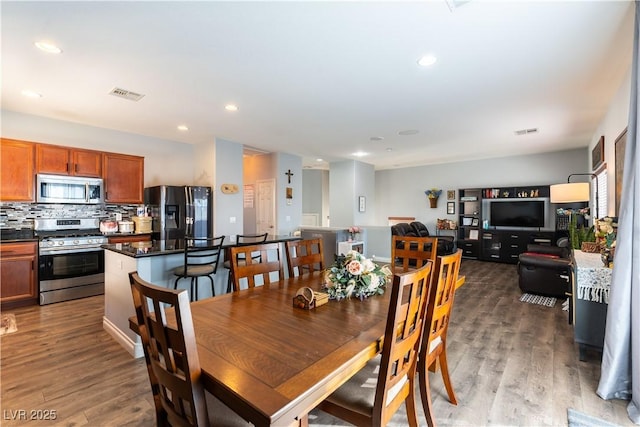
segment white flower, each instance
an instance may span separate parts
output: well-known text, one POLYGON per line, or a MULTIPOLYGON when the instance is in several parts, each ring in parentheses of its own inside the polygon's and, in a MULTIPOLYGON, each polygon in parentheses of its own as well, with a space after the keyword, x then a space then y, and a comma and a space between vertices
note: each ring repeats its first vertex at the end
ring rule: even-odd
POLYGON ((373 261, 369 259, 365 259, 363 262, 363 266, 364 270, 365 273, 370 272, 375 270, 376 265, 373 261))

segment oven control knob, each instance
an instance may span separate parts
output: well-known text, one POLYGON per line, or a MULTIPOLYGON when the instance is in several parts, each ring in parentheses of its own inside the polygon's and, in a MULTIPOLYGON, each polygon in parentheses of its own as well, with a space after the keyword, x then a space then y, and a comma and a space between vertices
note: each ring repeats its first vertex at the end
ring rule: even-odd
POLYGON ((80 243, 78 239, 76 239, 73 241, 74 245, 78 245, 80 243))
POLYGON ((54 246, 55 242, 53 241, 48 241, 45 243, 49 246, 54 246))
POLYGON ((92 239, 88 239, 87 243, 89 244, 93 244, 94 242, 94 240, 92 239))
POLYGON ((58 241, 57 244, 61 246, 64 245, 64 241, 58 241))

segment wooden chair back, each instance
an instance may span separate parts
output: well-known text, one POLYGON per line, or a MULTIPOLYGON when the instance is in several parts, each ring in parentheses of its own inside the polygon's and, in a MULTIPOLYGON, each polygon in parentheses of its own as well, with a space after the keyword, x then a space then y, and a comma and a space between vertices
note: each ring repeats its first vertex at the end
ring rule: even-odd
POLYGON ((252 288, 256 286, 256 279, 261 277, 263 285, 284 278, 282 262, 279 243, 265 243, 257 245, 247 245, 230 247, 231 273, 233 277, 233 290, 237 291, 241 289, 240 283, 246 280, 248 288, 252 288), (277 273, 277 277, 273 277, 274 273, 277 273))
POLYGON ((405 236, 393 235, 392 240, 391 254, 392 262, 392 271, 395 273, 404 272, 421 267, 430 261, 435 265, 437 254, 437 238, 433 237, 427 237, 405 236))
POLYGON ((323 254, 323 241, 320 237, 315 239, 310 239, 291 241, 285 242, 286 255, 289 277, 293 277, 298 276, 304 273, 310 273, 316 271, 321 271, 325 269, 323 254))
POLYGON ((134 272, 129 275, 135 310, 155 403, 158 425, 168 424, 173 426, 190 425, 203 426, 209 423, 206 403, 189 301, 188 293, 184 290, 178 291, 152 285, 144 281, 134 272))
POLYGON ((436 361, 440 365, 445 386, 451 403, 458 404, 455 396, 449 374, 446 353, 446 346, 447 332, 454 300, 456 287, 462 284, 464 277, 459 277, 462 254, 462 250, 460 249, 453 254, 437 257, 430 293, 427 303, 425 330, 418 365, 419 379, 424 411, 429 425, 435 425, 431 400, 427 369, 435 370, 436 361))
POLYGON ((390 307, 387 319, 381 355, 371 361, 351 379, 320 404, 320 409, 358 426, 385 426, 403 402, 406 407, 408 424, 413 427, 418 425, 415 397, 415 387, 417 364, 424 327, 426 302, 429 292, 432 264, 429 262, 420 268, 394 276, 391 288, 390 307), (371 389, 362 385, 377 377, 375 394, 371 395, 371 389))

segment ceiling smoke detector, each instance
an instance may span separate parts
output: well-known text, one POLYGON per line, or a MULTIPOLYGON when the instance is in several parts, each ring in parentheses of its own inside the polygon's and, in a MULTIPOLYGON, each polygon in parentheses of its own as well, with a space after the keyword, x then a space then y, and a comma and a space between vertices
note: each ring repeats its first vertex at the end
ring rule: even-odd
POLYGON ((537 128, 530 128, 528 129, 523 129, 515 131, 514 133, 519 136, 524 135, 535 133, 539 132, 537 128))
POLYGON ((145 96, 145 95, 134 92, 124 89, 115 87, 108 93, 111 95, 132 101, 138 101, 145 96))

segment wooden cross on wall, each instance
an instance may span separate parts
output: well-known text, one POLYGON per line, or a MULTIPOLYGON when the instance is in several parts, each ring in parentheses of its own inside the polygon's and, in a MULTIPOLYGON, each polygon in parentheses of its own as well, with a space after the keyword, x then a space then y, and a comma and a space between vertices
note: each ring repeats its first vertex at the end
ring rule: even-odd
POLYGON ((284 174, 288 176, 288 182, 290 185, 291 181, 291 177, 295 174, 292 173, 290 169, 284 174))

